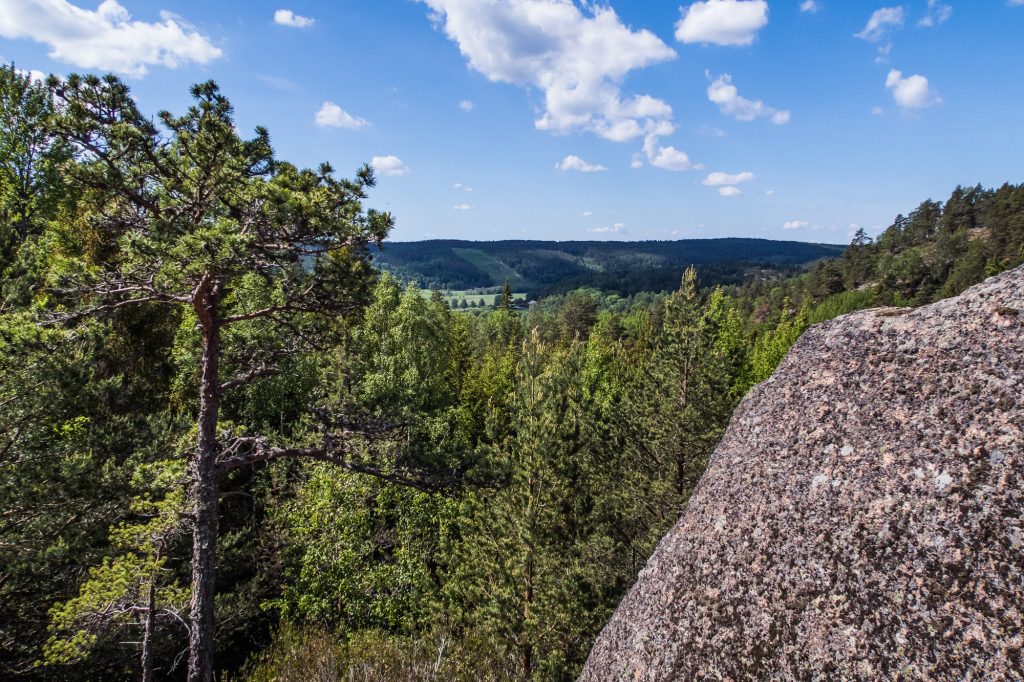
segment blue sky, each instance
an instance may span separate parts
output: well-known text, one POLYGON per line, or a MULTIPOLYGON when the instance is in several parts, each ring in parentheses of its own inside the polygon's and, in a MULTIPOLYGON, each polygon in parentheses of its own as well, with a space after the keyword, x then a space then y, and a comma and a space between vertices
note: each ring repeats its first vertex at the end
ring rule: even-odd
POLYGON ((944 199, 956 184, 1024 182, 1024 0, 925 0, 862 2, 823 0, 706 0, 700 2, 528 0, 304 0, 211 2, 191 0, 0 0, 0 55, 25 69, 57 73, 115 70, 128 81, 145 111, 184 108, 190 83, 215 78, 235 105, 239 127, 268 126, 279 157, 305 166, 327 160, 343 174, 374 160, 380 179, 367 204, 394 212, 398 224, 392 238, 670 239, 735 235, 845 243, 857 225, 875 233, 926 198, 944 199))

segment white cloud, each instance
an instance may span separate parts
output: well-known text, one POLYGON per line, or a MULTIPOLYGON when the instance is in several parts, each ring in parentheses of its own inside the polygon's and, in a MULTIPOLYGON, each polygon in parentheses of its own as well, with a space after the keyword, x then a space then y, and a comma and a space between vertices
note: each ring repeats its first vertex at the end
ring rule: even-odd
POLYGON ((871 113, 873 116, 880 116, 884 115, 885 112, 883 108, 879 106, 876 106, 872 108, 871 113))
POLYGON ((391 155, 385 156, 374 156, 371 160, 370 164, 374 169, 378 173, 385 176, 400 176, 408 173, 409 169, 397 156, 391 155))
MULTIPOLYGON (((28 77, 32 82, 39 83, 45 82, 47 78, 47 74, 39 70, 33 69, 26 70, 24 69, 16 68, 15 71, 23 77, 28 77)), ((4 64, 8 65, 11 63, 4 57, 0 55, 0 64, 4 64)))
POLYGON ((708 175, 702 183, 706 186, 714 187, 726 185, 737 185, 746 182, 754 181, 755 177, 754 174, 748 171, 744 171, 736 174, 730 174, 722 172, 713 172, 708 175))
POLYGON ((869 19, 864 29, 854 36, 872 42, 877 42, 887 34, 890 30, 900 28, 904 25, 905 12, 902 6, 896 7, 887 7, 876 10, 869 19))
POLYGON ((765 196, 771 197, 775 195, 776 194, 776 190, 772 189, 770 189, 764 192, 765 196))
POLYGON ((742 191, 738 187, 730 186, 718 187, 718 192, 721 196, 726 197, 736 197, 742 195, 742 191))
POLYGON ((945 23, 953 13, 953 6, 944 4, 939 0, 928 0, 928 14, 918 22, 918 26, 923 27, 931 27, 945 23))
POLYGON ((777 125, 783 125, 789 122, 791 118, 790 112, 765 105, 761 100, 749 100, 739 95, 738 90, 733 84, 730 74, 723 74, 713 81, 709 86, 707 91, 709 100, 717 105, 722 113, 741 121, 752 121, 758 118, 767 118, 777 125))
POLYGON ((453 186, 453 189, 460 190, 468 193, 473 191, 472 187, 467 186, 460 182, 456 182, 453 186))
POLYGON ((475 208, 471 205, 466 203, 458 204, 452 207, 457 211, 466 211, 475 208))
POLYGON ((589 228, 587 232, 602 234, 619 234, 626 231, 626 225, 623 223, 616 223, 610 227, 607 226, 594 228, 589 228))
POLYGON ((792 221, 788 221, 783 224, 783 230, 796 230, 805 228, 809 226, 809 223, 805 221, 796 220, 792 221))
POLYGON ((471 67, 491 80, 539 90, 544 96, 543 110, 535 120, 536 128, 558 133, 589 131, 612 141, 627 141, 653 133, 665 135, 673 132, 671 106, 649 95, 625 95, 621 88, 622 79, 633 70, 674 58, 677 54, 649 30, 632 30, 623 24, 611 6, 586 2, 578 5, 570 0, 507 0, 503 2, 472 0, 422 0, 433 12, 434 21, 459 48, 471 67))
POLYGON ((1011 6, 1024 6, 1024 0, 1008 0, 1008 4, 1011 6))
POLYGON ((886 80, 886 86, 892 93, 894 99, 898 105, 906 109, 925 108, 941 104, 942 100, 930 85, 928 79, 921 75, 916 74, 904 78, 899 70, 891 69, 886 80))
POLYGON ((585 211, 581 213, 582 218, 583 217, 590 217, 594 214, 593 213, 592 211, 585 211))
POLYGON ((706 0, 695 2, 686 9, 681 19, 677 22, 675 36, 678 41, 685 43, 707 43, 725 46, 741 46, 750 45, 754 40, 758 31, 768 23, 768 4, 766 0, 706 0))
POLYGON ((605 166, 597 164, 590 164, 579 157, 575 155, 568 155, 559 163, 555 165, 556 170, 567 171, 572 170, 587 173, 608 171, 605 166))
POLYGON ((189 62, 205 64, 221 56, 223 52, 183 19, 167 11, 160 11, 161 22, 152 23, 132 20, 127 10, 115 0, 104 0, 95 11, 81 9, 64 0, 4 0, 0 6, 0 37, 11 39, 28 39, 49 45, 49 58, 86 69, 106 70, 137 77, 144 76, 152 64, 175 68, 189 62))
POLYGON ((468 112, 472 111, 475 107, 475 105, 472 101, 463 99, 459 102, 459 106, 463 111, 468 112))
POLYGON ((338 105, 330 101, 325 101, 320 109, 315 116, 315 121, 317 125, 324 127, 332 127, 352 129, 359 129, 367 125, 367 121, 361 118, 354 117, 344 110, 338 105))
POLYGON ((815 13, 819 11, 820 7, 815 0, 804 0, 800 5, 800 11, 807 13, 815 13))
MULTIPOLYGON (((643 151, 648 163, 655 167, 671 171, 683 171, 702 168, 702 166, 693 164, 686 153, 671 146, 662 146, 658 144, 658 139, 656 135, 648 135, 645 139, 643 151)), ((635 156, 631 166, 637 168, 643 165, 641 157, 635 156)))
POLYGON ((315 24, 315 19, 295 14, 293 11, 286 9, 277 9, 274 14, 274 20, 276 24, 296 28, 307 28, 315 24))

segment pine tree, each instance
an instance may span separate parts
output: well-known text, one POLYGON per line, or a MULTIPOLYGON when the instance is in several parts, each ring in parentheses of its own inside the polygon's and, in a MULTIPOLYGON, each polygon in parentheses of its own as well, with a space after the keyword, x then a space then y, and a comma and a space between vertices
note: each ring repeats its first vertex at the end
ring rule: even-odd
POLYGON ((329 165, 304 171, 274 159, 266 130, 257 129, 254 139, 242 140, 236 132, 230 104, 212 81, 192 87, 195 102, 182 117, 160 113, 162 130, 139 112, 126 86, 115 77, 71 76, 65 81, 49 80, 59 113, 54 120, 55 135, 73 148, 76 161, 67 180, 88 198, 81 224, 88 226, 103 255, 69 251, 56 263, 52 273, 54 298, 70 307, 59 319, 71 322, 135 306, 171 306, 192 319, 200 331, 194 371, 199 375, 196 446, 189 460, 190 510, 193 533, 189 681, 208 682, 213 676, 214 582, 220 482, 234 469, 280 458, 310 457, 390 478, 401 477, 364 463, 354 465, 346 456, 347 442, 335 436, 338 420, 326 418, 320 442, 296 447, 274 447, 263 437, 223 433, 219 424, 223 396, 281 371, 286 358, 312 350, 333 333, 332 318, 354 314, 363 302, 371 277, 368 246, 385 238, 392 224, 391 215, 364 210, 360 203, 373 183, 372 171, 364 166, 353 181, 335 179, 329 165), (236 334, 262 340, 257 346, 235 344, 236 334))
POLYGON ((482 490, 470 498, 468 517, 455 559, 455 570, 447 589, 450 598, 463 609, 465 625, 487 639, 490 648, 509 657, 509 675, 520 680, 571 680, 582 664, 602 611, 591 611, 590 604, 601 594, 600 572, 591 562, 598 552, 590 552, 593 532, 586 515, 592 493, 593 467, 589 460, 586 397, 581 387, 581 345, 553 353, 534 333, 524 344, 514 393, 513 432, 489 451, 494 463, 504 474, 504 483, 492 491, 482 490))

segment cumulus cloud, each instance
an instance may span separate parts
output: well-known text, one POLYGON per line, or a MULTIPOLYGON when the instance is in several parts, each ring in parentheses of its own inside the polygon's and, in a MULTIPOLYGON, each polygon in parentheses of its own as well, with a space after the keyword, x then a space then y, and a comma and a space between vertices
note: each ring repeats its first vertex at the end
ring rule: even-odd
POLYGON ((471 205, 466 203, 458 204, 452 207, 457 211, 466 211, 475 208, 471 205))
POLYGON ((945 23, 953 13, 953 9, 951 5, 944 4, 939 0, 928 0, 928 14, 918 22, 918 26, 923 27, 931 27, 945 23))
POLYGON ((130 76, 143 77, 150 66, 157 65, 173 68, 189 63, 205 64, 221 56, 223 52, 183 19, 167 11, 160 11, 161 21, 152 23, 132 20, 128 11, 115 0, 104 0, 95 11, 81 9, 64 0, 4 0, 0 9, 0 37, 11 39, 29 39, 50 46, 49 57, 85 69, 112 71, 130 76))
POLYGON ((377 173, 386 176, 400 176, 408 173, 409 169, 401 159, 393 155, 385 156, 374 156, 371 160, 370 164, 377 173))
POLYGON ((467 192, 472 192, 473 188, 465 185, 461 182, 457 182, 453 185, 453 189, 460 190, 467 192))
POLYGON ((758 118, 767 118, 777 125, 783 125, 789 122, 791 118, 790 112, 765 105, 761 100, 749 100, 739 95, 738 91, 729 74, 723 74, 710 83, 707 91, 709 100, 717 105, 722 113, 726 115, 741 121, 752 121, 758 118))
POLYGON ((582 217, 589 217, 593 215, 593 212, 588 210, 589 211, 583 211, 581 214, 582 217))
POLYGON ((928 79, 921 75, 917 74, 906 77, 898 70, 891 69, 886 80, 886 86, 892 93, 894 99, 898 105, 906 109, 925 108, 941 104, 942 100, 930 85, 928 79))
POLYGON ((660 146, 657 135, 648 135, 645 139, 642 156, 638 154, 634 156, 631 167, 638 168, 643 166, 644 158, 651 166, 671 171, 683 171, 702 168, 703 166, 693 164, 688 155, 672 146, 660 146))
POLYGON ((706 0, 693 3, 684 11, 681 19, 677 22, 675 36, 677 40, 683 43, 702 43, 726 46, 743 46, 752 44, 759 30, 768 24, 768 4, 766 0, 706 0))
POLYGON ((742 192, 737 185, 755 180, 754 174, 748 171, 732 174, 721 172, 712 172, 704 179, 703 184, 710 187, 716 187, 719 194, 724 197, 734 197, 742 195, 742 192))
POLYGON ((475 107, 475 105, 472 101, 463 99, 459 102, 459 106, 463 111, 468 112, 472 111, 475 107))
POLYGON ((624 77, 633 70, 674 58, 677 54, 649 30, 633 30, 624 25, 611 7, 583 2, 581 6, 567 0, 509 0, 500 3, 475 0, 419 0, 431 8, 434 21, 459 48, 471 67, 491 80, 539 90, 544 96, 543 110, 534 121, 537 128, 558 133, 589 131, 612 141, 628 141, 655 132, 664 136, 673 132, 671 107, 662 100, 646 95, 625 95, 620 85, 624 77))
POLYGON ((807 13, 815 13, 819 11, 820 7, 816 1, 817 0, 804 0, 800 5, 800 11, 807 13))
POLYGON ((568 155, 559 163, 555 165, 556 170, 567 171, 572 170, 587 173, 608 171, 605 166, 596 164, 590 164, 579 157, 575 155, 568 155))
POLYGON ((905 13, 903 6, 896 7, 886 7, 878 9, 872 14, 863 30, 854 36, 871 42, 877 42, 887 35, 892 30, 900 28, 904 25, 905 13))
POLYGON ((802 229, 808 227, 809 223, 805 221, 796 220, 792 221, 788 221, 783 224, 783 230, 793 230, 802 229))
POLYGON ((354 117, 332 101, 325 101, 320 109, 315 116, 315 121, 317 125, 324 127, 331 127, 353 129, 359 129, 367 125, 367 121, 361 118, 354 117))
POLYGON ((744 171, 736 174, 730 174, 723 172, 713 172, 708 175, 702 183, 706 186, 711 186, 736 185, 746 182, 754 181, 755 177, 754 174, 748 171, 744 171))
POLYGON ((307 28, 315 24, 315 19, 295 14, 293 11, 286 9, 277 9, 274 14, 274 20, 276 24, 296 28, 307 28))

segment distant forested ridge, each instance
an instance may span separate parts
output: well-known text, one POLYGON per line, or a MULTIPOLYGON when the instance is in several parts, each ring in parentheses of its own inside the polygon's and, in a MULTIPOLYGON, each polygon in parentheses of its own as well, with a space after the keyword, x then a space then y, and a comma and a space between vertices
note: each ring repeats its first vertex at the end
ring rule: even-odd
POLYGON ((729 284, 741 282, 753 267, 783 268, 804 265, 820 259, 838 257, 846 247, 837 245, 741 238, 661 241, 612 242, 604 241, 567 241, 563 242, 524 240, 491 241, 435 240, 412 242, 388 242, 374 255, 377 266, 403 281, 416 283, 423 288, 459 290, 500 285, 507 279, 517 291, 529 291, 534 298, 582 287, 592 287, 627 295, 645 291, 667 291, 676 288, 685 268, 695 265, 704 284, 729 284))

